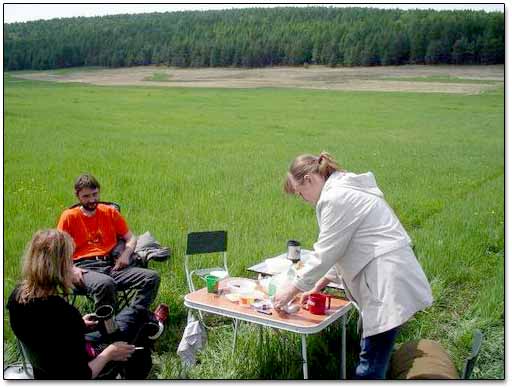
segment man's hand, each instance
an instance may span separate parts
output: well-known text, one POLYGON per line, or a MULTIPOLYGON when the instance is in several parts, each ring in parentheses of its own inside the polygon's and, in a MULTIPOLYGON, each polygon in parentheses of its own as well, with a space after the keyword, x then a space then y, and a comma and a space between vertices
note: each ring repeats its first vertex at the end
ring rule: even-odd
POLYGON ((137 241, 137 237, 130 232, 132 231, 128 231, 123 237, 126 242, 125 249, 118 258, 112 270, 117 271, 122 269, 130 265, 130 261, 132 253, 134 252, 137 241))
POLYGON ((117 271, 129 266, 130 262, 130 254, 126 254, 126 249, 121 256, 117 259, 115 264, 113 268, 112 269, 113 271, 117 271))
POLYGON ((75 266, 73 266, 72 269, 72 283, 75 285, 80 286, 84 286, 83 273, 87 272, 87 271, 75 266))

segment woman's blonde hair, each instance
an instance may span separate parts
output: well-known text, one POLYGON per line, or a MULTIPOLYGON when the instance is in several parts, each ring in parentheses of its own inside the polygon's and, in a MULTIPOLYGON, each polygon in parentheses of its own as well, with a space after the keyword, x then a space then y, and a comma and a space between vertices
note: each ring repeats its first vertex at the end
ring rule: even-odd
POLYGON ((343 170, 332 156, 327 152, 323 151, 317 156, 309 154, 304 154, 296 157, 290 166, 283 187, 284 191, 289 194, 294 194, 295 190, 291 180, 293 177, 293 180, 300 183, 306 174, 317 174, 326 179, 330 177, 333 172, 338 171, 343 171, 343 170))
POLYGON ((28 244, 24 256, 22 275, 22 280, 17 297, 18 302, 22 303, 26 303, 36 298, 46 298, 51 295, 56 295, 60 294, 67 295, 69 290, 72 286, 72 256, 74 249, 74 243, 71 237, 68 233, 54 229, 36 231, 28 244))

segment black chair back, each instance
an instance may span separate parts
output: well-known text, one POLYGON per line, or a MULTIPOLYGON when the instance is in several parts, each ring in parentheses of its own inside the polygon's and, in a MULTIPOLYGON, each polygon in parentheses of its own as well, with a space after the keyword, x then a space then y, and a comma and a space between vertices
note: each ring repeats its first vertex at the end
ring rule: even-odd
POLYGON ((209 231, 207 232, 193 232, 188 234, 187 241, 187 245, 186 254, 189 255, 210 253, 221 252, 227 252, 227 231, 209 231))

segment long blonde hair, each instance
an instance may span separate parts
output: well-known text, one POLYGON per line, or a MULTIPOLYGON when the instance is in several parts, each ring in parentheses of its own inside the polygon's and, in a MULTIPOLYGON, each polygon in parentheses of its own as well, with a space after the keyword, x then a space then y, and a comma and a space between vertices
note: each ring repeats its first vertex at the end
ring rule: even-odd
POLYGON ((297 182, 301 182, 306 174, 317 174, 326 179, 330 177, 333 172, 338 171, 344 171, 332 156, 328 152, 324 151, 317 156, 309 154, 300 155, 294 159, 289 168, 283 187, 284 191, 289 194, 294 194, 295 190, 291 180, 292 178, 297 182))
POLYGON ((22 274, 22 279, 17 296, 17 301, 21 303, 26 303, 36 298, 46 298, 51 295, 56 295, 60 294, 67 295, 69 290, 72 286, 72 256, 74 249, 74 244, 72 238, 68 233, 54 229, 36 231, 26 248, 24 256, 22 274))

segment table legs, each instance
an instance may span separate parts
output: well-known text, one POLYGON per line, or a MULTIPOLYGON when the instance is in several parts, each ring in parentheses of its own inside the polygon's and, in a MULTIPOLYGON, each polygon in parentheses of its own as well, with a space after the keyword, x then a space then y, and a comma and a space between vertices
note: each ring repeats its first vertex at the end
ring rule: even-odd
MULTIPOLYGON (((304 379, 308 379, 308 372, 307 349, 307 336, 302 333, 301 338, 302 359, 303 365, 303 371, 304 379)), ((232 354, 234 354, 236 348, 237 336, 238 329, 240 320, 234 318, 234 333, 232 350, 232 354)), ((262 331, 263 327, 259 325, 259 344, 261 347, 262 341, 262 331)), ((342 378, 344 378, 344 374, 342 374, 342 378)))
MULTIPOLYGON (((346 379, 346 317, 347 316, 343 315, 341 321, 342 326, 341 335, 342 337, 340 363, 340 371, 341 379, 346 379)), ((307 350, 307 337, 304 333, 301 336, 303 371, 304 379, 308 379, 308 373, 307 350)))
POLYGON ((341 336, 342 336, 340 364, 341 379, 346 379, 346 316, 344 315, 343 314, 341 322, 342 326, 341 336))
POLYGON ((234 333, 232 349, 232 354, 236 353, 235 352, 237 339, 238 328, 239 326, 239 321, 238 319, 234 319, 234 333))
POLYGON ((303 371, 304 379, 308 379, 308 373, 307 354, 307 336, 304 334, 301 335, 302 351, 303 367, 303 371))

